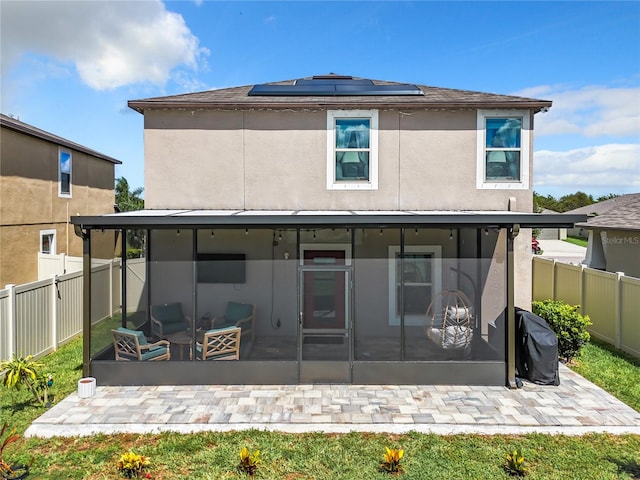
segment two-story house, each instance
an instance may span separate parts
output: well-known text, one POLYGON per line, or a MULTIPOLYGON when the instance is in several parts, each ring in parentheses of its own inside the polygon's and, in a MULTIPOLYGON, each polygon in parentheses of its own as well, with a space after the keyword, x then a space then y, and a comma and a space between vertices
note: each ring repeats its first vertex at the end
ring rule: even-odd
MULTIPOLYGON (((5 115, 0 115, 0 287, 9 284, 20 284, 38 280, 38 253, 82 256, 82 242, 74 233, 69 217, 76 215, 98 215, 114 212, 114 177, 115 165, 122 163, 118 160, 5 115)), ((114 242, 112 235, 94 243, 94 258, 113 258, 114 242)))
POLYGON ((550 101, 332 75, 132 101, 129 106, 144 115, 146 211, 72 219, 90 252, 93 234, 103 229, 144 229, 147 251, 143 273, 145 291, 134 299, 124 295, 124 319, 115 319, 113 328, 139 325, 126 319, 135 311, 147 320, 141 328, 147 336, 171 342, 169 361, 122 362, 116 359, 120 346, 86 320, 84 370, 104 384, 304 383, 308 382, 514 384, 514 306, 530 306, 531 227, 569 226, 583 217, 532 213, 532 164, 534 115, 551 107, 550 101), (239 361, 205 361, 208 342, 219 328, 241 326, 239 361), (163 330, 159 325, 177 312, 192 318, 185 326, 163 330), (210 318, 226 313, 227 320, 211 322, 210 318))

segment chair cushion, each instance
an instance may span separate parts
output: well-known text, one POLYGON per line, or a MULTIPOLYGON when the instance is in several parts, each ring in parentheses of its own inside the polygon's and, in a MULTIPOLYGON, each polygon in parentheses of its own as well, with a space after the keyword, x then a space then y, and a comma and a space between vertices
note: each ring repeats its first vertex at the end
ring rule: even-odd
POLYGON ((159 346, 152 348, 142 354, 141 357, 142 360, 147 360, 163 355, 167 353, 167 347, 162 346, 159 346))
POLYGON ((136 335, 138 338, 138 344, 140 345, 144 345, 148 344, 146 337, 142 331, 138 331, 129 329, 124 327, 118 327, 116 330, 124 333, 136 335))
POLYGON ((153 315, 155 319, 159 321, 164 325, 174 323, 183 322, 184 317, 180 303, 174 303, 160 306, 153 306, 153 315))
POLYGON ((233 324, 238 321, 248 317, 252 314, 253 309, 253 305, 234 302, 228 302, 226 309, 225 316, 227 320, 233 324))
POLYGON ((219 317, 221 318, 216 318, 213 325, 214 329, 219 329, 223 328, 234 327, 236 323, 236 321, 228 318, 226 317, 219 317))
POLYGON ((162 329, 163 335, 168 335, 174 333, 176 333, 182 331, 187 330, 187 324, 181 321, 180 322, 164 323, 162 329))

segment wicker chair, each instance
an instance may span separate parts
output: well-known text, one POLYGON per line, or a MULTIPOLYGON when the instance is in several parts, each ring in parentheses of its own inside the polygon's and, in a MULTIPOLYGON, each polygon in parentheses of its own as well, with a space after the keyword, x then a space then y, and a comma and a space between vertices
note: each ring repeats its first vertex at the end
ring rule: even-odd
POLYGON ((458 290, 444 290, 435 296, 428 308, 425 318, 425 331, 427 336, 432 342, 443 350, 459 353, 463 355, 470 353, 473 336, 472 309, 471 302, 465 294, 458 290))

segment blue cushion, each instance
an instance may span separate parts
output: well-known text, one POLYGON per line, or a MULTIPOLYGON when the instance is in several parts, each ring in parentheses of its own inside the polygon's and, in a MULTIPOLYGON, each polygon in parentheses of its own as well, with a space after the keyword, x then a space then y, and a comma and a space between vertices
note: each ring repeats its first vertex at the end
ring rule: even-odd
POLYGON ((181 321, 180 322, 168 323, 163 323, 162 331, 164 335, 166 335, 186 330, 188 328, 186 323, 185 323, 181 321))
POLYGON ((214 320, 214 325, 211 325, 216 329, 223 328, 232 327, 236 326, 236 321, 230 319, 226 317, 222 317, 214 320))
POLYGON ((145 345, 148 343, 146 337, 142 331, 137 331, 122 327, 118 327, 117 330, 124 333, 133 334, 137 336, 139 345, 145 345))
POLYGON ((163 325, 171 323, 175 323, 182 322, 184 317, 182 312, 181 303, 173 303, 165 305, 153 307, 153 315, 156 320, 160 321, 163 325))
POLYGON ((166 354, 167 350, 167 347, 163 346, 157 346, 150 349, 146 352, 141 354, 141 359, 143 360, 147 360, 166 354))
POLYGON ((225 314, 226 319, 233 324, 238 321, 246 318, 252 314, 253 308, 252 304, 245 304, 234 302, 228 302, 225 314))

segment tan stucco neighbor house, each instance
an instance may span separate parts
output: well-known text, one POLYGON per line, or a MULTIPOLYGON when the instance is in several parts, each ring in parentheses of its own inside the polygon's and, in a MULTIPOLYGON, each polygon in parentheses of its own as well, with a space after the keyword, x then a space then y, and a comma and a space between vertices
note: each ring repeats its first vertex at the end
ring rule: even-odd
POLYGON ((640 278, 640 193, 622 195, 575 210, 572 212, 587 214, 587 222, 576 223, 576 228, 582 229, 588 233, 588 244, 586 256, 584 263, 589 267, 610 272, 622 272, 629 276, 640 278))
MULTIPOLYGON (((75 215, 98 215, 114 212, 114 167, 121 161, 2 114, 0 118, 0 288, 8 284, 20 284, 38 280, 38 252, 52 254, 65 254, 71 256, 82 256, 82 242, 75 234, 69 218, 75 215)), ((112 234, 110 240, 104 238, 94 244, 94 255, 101 258, 113 258, 114 243, 112 234)))
MULTIPOLYGON (((122 345, 92 329, 86 313, 84 370, 103 384, 309 383, 314 382, 514 385, 514 307, 530 307, 531 227, 568 227, 586 217, 532 213, 532 161, 534 115, 551 107, 551 101, 375 80, 330 74, 286 81, 131 101, 128 106, 144 115, 146 211, 71 219, 82 233, 88 253, 96 230, 145 230, 146 255, 132 282, 144 279, 142 295, 123 295, 124 319, 116 318, 111 326, 143 341, 163 340, 136 363, 122 362, 122 345), (231 339, 231 361, 206 361, 209 341, 237 325, 241 329, 239 355, 231 339)), ((85 296, 85 312, 91 312, 91 295, 85 296)))

